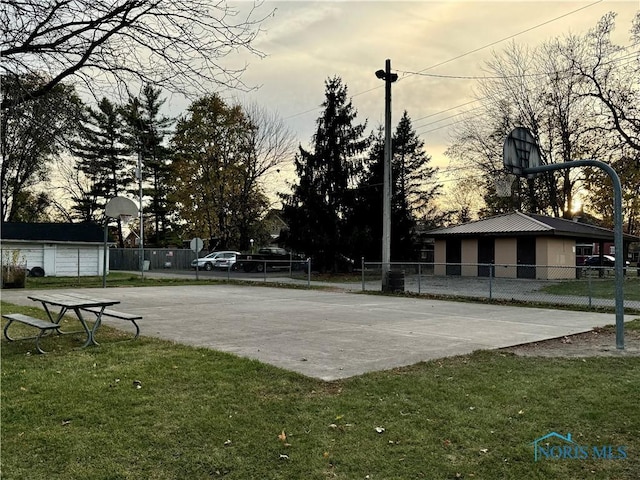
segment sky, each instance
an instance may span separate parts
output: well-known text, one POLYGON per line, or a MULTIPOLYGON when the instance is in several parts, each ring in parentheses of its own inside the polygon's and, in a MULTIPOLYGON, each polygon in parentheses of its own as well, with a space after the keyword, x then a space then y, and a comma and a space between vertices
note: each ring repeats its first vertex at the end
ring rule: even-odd
MULTIPOLYGON (((367 121, 368 131, 376 130, 384 121, 384 82, 375 77, 375 70, 384 69, 386 59, 390 59, 392 71, 398 73, 399 79, 392 87, 392 123, 394 128, 403 112, 407 111, 435 166, 446 168, 450 161, 444 154, 450 138, 453 116, 473 107, 475 80, 442 78, 411 74, 411 72, 455 76, 482 76, 484 64, 494 51, 500 53, 511 41, 533 47, 553 38, 570 34, 585 34, 606 12, 613 11, 618 14, 614 39, 618 44, 628 45, 632 17, 640 8, 640 1, 593 0, 584 2, 564 1, 434 1, 272 1, 266 0, 258 12, 276 11, 262 25, 262 31, 253 45, 267 55, 263 59, 239 55, 228 59, 230 65, 248 64, 243 79, 246 85, 260 87, 248 93, 234 92, 236 101, 255 103, 279 115, 303 147, 309 147, 324 98, 324 81, 338 75, 347 86, 360 123, 367 121)), ((268 190, 272 193, 283 188, 292 171, 292 167, 270 179, 268 190)), ((184 100, 172 98, 168 100, 169 107, 182 113, 187 105, 184 100)), ((230 2, 241 9, 247 8, 248 2, 230 2)))

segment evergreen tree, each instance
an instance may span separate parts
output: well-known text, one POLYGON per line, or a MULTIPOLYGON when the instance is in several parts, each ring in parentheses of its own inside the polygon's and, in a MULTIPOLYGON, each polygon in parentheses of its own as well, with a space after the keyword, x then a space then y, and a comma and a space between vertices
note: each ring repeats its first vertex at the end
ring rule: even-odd
POLYGON ((151 198, 150 212, 153 219, 155 243, 162 246, 166 241, 167 215, 170 209, 167 200, 169 178, 169 153, 164 144, 164 139, 173 120, 160 114, 160 110, 165 101, 160 99, 161 89, 155 89, 150 85, 146 85, 142 90, 141 97, 132 97, 123 110, 123 114, 128 125, 129 143, 134 151, 139 151, 142 158, 143 172, 143 178, 147 185, 143 190, 143 195, 151 198))
MULTIPOLYGON (((417 236, 418 227, 437 227, 441 220, 433 201, 441 186, 432 183, 438 170, 430 166, 431 157, 424 151, 424 143, 415 132, 406 110, 395 131, 392 142, 391 257, 392 261, 415 261, 418 257, 420 245, 417 236)), ((379 258, 381 254, 382 228, 382 202, 384 163, 384 132, 380 128, 369 154, 368 169, 359 186, 356 206, 351 220, 353 241, 362 244, 362 254, 367 258, 379 258)))
POLYGON ((324 111, 317 121, 317 128, 313 138, 313 148, 310 152, 301 147, 294 164, 300 182, 293 186, 292 195, 283 195, 285 219, 290 227, 285 242, 293 249, 313 256, 315 265, 322 269, 336 270, 339 255, 344 253, 348 217, 353 208, 353 188, 362 172, 362 153, 369 147, 370 139, 362 136, 367 124, 354 124, 357 113, 347 95, 347 88, 338 76, 325 81, 325 99, 322 105, 324 111))
MULTIPOLYGON (((79 158, 78 168, 89 180, 90 187, 81 197, 75 198, 75 205, 73 209, 78 212, 84 221, 95 221, 102 217, 102 212, 108 200, 123 193, 131 184, 133 180, 130 163, 128 158, 129 150, 124 142, 122 127, 122 118, 118 107, 105 97, 99 103, 97 109, 88 107, 80 127, 78 140, 73 142, 71 150, 74 155, 79 158)), ((118 220, 118 232, 121 248, 123 245, 122 228, 118 220)))

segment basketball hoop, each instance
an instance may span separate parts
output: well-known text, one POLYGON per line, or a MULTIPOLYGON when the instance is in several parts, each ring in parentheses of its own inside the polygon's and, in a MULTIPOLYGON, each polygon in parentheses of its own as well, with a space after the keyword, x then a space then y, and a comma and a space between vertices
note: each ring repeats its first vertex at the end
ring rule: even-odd
POLYGON ((512 193, 512 186, 516 176, 512 174, 500 172, 495 175, 494 180, 494 184, 497 196, 502 198, 511 197, 512 193))

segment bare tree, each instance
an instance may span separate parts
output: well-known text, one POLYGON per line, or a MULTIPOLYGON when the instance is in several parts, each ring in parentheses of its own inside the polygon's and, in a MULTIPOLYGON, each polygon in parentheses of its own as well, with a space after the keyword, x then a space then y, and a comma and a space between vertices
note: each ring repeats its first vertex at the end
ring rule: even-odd
MULTIPOLYGON (((60 83, 46 97, 42 97, 30 102, 14 105, 2 112, 0 119, 0 149, 1 153, 0 174, 1 195, 0 214, 2 221, 20 221, 20 213, 31 200, 30 192, 36 185, 47 178, 50 172, 50 162, 61 154, 67 146, 68 139, 73 135, 83 105, 72 88, 60 83)), ((1 77, 1 99, 9 101, 21 92, 15 79, 1 77)), ((41 84, 34 75, 19 78, 21 85, 32 85, 35 89, 41 84)))
MULTIPOLYGON (((586 154, 599 145, 593 134, 594 121, 588 114, 588 102, 577 95, 580 81, 570 63, 559 53, 574 47, 580 41, 575 37, 549 41, 532 51, 514 43, 502 52, 496 53, 486 66, 488 76, 480 82, 479 92, 483 105, 482 120, 472 117, 460 125, 448 152, 453 158, 472 165, 489 179, 502 168, 502 145, 507 134, 516 126, 526 126, 537 139, 541 149, 541 159, 544 164, 574 161, 577 156, 586 154)), ((559 173, 547 173, 536 179, 518 179, 516 186, 516 208, 533 212, 549 212, 556 216, 570 215, 576 183, 579 179, 575 172, 567 171, 559 173)), ((488 206, 487 211, 498 212, 510 207, 492 195, 489 187, 485 200, 495 203, 488 206)))
POLYGON ((561 52, 577 71, 583 81, 581 95, 598 100, 592 114, 600 118, 604 130, 615 131, 627 145, 636 151, 640 151, 640 81, 640 52, 638 48, 640 41, 640 10, 635 16, 631 29, 631 45, 626 48, 613 44, 610 37, 615 27, 615 13, 610 13, 601 18, 596 27, 589 32, 577 48, 561 52))
POLYGON ((263 19, 269 14, 258 17, 259 3, 241 5, 248 10, 243 14, 223 1, 187 0, 4 0, 0 8, 0 23, 3 33, 0 42, 3 75, 12 76, 17 83, 26 74, 36 74, 44 81, 35 87, 31 84, 22 84, 22 94, 2 100, 2 111, 12 105, 45 95, 62 82, 70 82, 73 76, 93 92, 99 88, 98 78, 128 90, 127 84, 150 84, 175 92, 206 92, 213 85, 243 89, 241 75, 246 67, 231 68, 220 61, 231 52, 240 51, 262 56, 252 45, 263 19))

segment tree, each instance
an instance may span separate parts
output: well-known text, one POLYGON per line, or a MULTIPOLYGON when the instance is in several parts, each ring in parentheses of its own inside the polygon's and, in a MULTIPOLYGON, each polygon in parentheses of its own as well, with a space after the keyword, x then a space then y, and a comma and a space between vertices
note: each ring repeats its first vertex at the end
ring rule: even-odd
POLYGON ((301 147, 295 159, 295 167, 299 182, 290 195, 283 195, 285 219, 289 226, 287 245, 295 250, 314 256, 314 262, 318 267, 334 271, 337 267, 337 260, 344 246, 346 227, 348 215, 353 206, 353 189, 362 171, 362 156, 369 145, 371 139, 362 136, 367 124, 354 124, 357 112, 347 97, 347 88, 338 76, 325 81, 325 99, 322 105, 324 111, 318 119, 316 132, 313 137, 313 150, 308 151, 301 147))
POLYGON ((133 152, 137 152, 141 155, 142 179, 150 185, 143 189, 143 195, 151 198, 151 206, 150 210, 153 217, 155 243, 161 245, 166 241, 167 215, 170 209, 167 197, 170 172, 169 161, 169 152, 164 143, 165 136, 169 133, 169 128, 172 124, 173 120, 160 114, 164 100, 160 100, 161 90, 148 85, 144 85, 140 97, 131 97, 127 105, 123 106, 122 113, 127 125, 128 143, 133 152))
MULTIPOLYGON (((241 184, 238 198, 240 215, 236 219, 239 232, 239 244, 241 248, 248 248, 251 238, 255 239, 261 236, 260 232, 264 226, 259 226, 256 221, 254 208, 245 208, 255 201, 255 192, 262 189, 261 182, 273 171, 279 171, 279 167, 286 162, 289 162, 294 155, 294 137, 292 133, 278 116, 255 104, 251 104, 241 107, 246 117, 248 128, 245 133, 247 144, 246 154, 243 158, 244 166, 238 180, 241 184)), ((262 205, 256 207, 262 210, 262 205)))
POLYGON ((152 84, 175 92, 206 91, 213 85, 236 88, 243 86, 240 78, 245 68, 236 69, 222 65, 222 59, 232 51, 243 50, 255 55, 263 55, 251 45, 260 30, 260 24, 270 13, 258 17, 256 4, 243 15, 223 1, 211 2, 205 0, 74 0, 5 0, 0 11, 3 34, 0 44, 3 73, 19 87, 19 94, 2 99, 2 109, 44 96, 61 83, 76 79, 92 91, 96 91, 99 77, 128 91, 128 84, 152 84), (42 82, 36 83, 22 81, 29 76, 37 76, 42 82))
MULTIPOLYGON (((616 171, 620 179, 622 187, 622 205, 625 219, 624 230, 631 235, 640 235, 640 170, 637 166, 640 162, 640 155, 636 154, 636 158, 623 157, 611 163, 611 167, 616 171)), ((586 175, 585 186, 588 193, 586 201, 587 208, 602 218, 602 225, 612 229, 614 225, 613 198, 613 187, 610 177, 601 169, 589 168, 586 175)))
MULTIPOLYGON (((391 258, 396 261, 417 259, 420 247, 418 233, 419 225, 439 226, 440 220, 434 200, 439 193, 441 186, 433 181, 438 170, 429 166, 431 158, 424 149, 424 143, 417 135, 406 110, 397 126, 392 139, 392 166, 391 247, 391 258)), ((360 244, 361 254, 371 258, 379 258, 381 251, 382 225, 382 194, 384 163, 384 131, 380 129, 370 151, 367 169, 356 192, 356 206, 349 222, 354 228, 354 244, 360 244)))
POLYGON ((22 95, 21 87, 27 85, 37 88, 42 84, 36 76, 27 75, 19 78, 3 76, 0 80, 3 101, 7 101, 10 106, 2 113, 0 139, 2 162, 0 169, 1 198, 0 215, 3 221, 15 221, 19 220, 17 212, 25 207, 24 202, 33 197, 27 192, 49 176, 50 163, 65 149, 68 140, 73 134, 83 105, 72 88, 61 83, 52 89, 48 95, 26 103, 15 104, 12 100, 22 95))
MULTIPOLYGON (((578 37, 572 36, 564 39, 554 39, 531 51, 512 43, 502 54, 497 54, 487 63, 488 77, 480 82, 480 94, 484 109, 479 122, 476 115, 463 122, 447 152, 451 157, 470 165, 485 176, 487 183, 502 169, 502 146, 507 135, 515 126, 525 126, 532 132, 540 147, 542 164, 570 162, 578 158, 596 155, 603 145, 594 130, 596 126, 593 116, 589 115, 589 103, 579 96, 580 82, 575 69, 562 53, 576 48, 581 43, 578 37)), ((525 211, 569 217, 573 207, 575 191, 582 175, 580 171, 565 169, 557 173, 550 172, 533 179, 518 179, 515 188, 516 195, 515 208, 525 211)), ((498 213, 512 207, 496 197, 489 188, 485 197, 487 213, 498 213)))
MULTIPOLYGON (((97 110, 88 106, 80 127, 78 140, 72 143, 72 152, 79 160, 77 167, 88 180, 90 187, 86 190, 80 190, 81 195, 75 199, 76 203, 74 208, 84 221, 96 221, 104 217, 104 208, 108 200, 125 192, 133 181, 131 165, 129 158, 130 150, 124 142, 123 120, 119 107, 105 97, 99 102, 97 110)), ((118 232, 121 249, 123 245, 122 225, 118 219, 118 232)), ((77 182, 75 186, 81 186, 81 182, 77 182)))
MULTIPOLYGON (((615 13, 611 12, 601 18, 597 25, 577 44, 576 48, 562 52, 567 61, 577 70, 583 89, 579 94, 583 97, 597 100, 591 113, 599 118, 601 127, 604 131, 615 131, 624 144, 636 151, 640 151, 640 112, 637 107, 640 103, 640 85, 638 81, 640 74, 640 57, 638 53, 613 44, 610 37, 615 27, 615 13)), ((640 41, 640 10, 635 16, 631 30, 631 38, 632 46, 637 46, 640 41)))
POLYGON ((175 202, 177 214, 184 225, 185 234, 209 239, 209 247, 237 247, 242 240, 237 219, 253 218, 256 223, 267 209, 267 201, 258 184, 247 180, 255 175, 255 153, 250 140, 252 126, 239 105, 229 106, 216 94, 198 99, 190 106, 186 115, 178 120, 172 142, 174 157, 172 164, 172 186, 171 199, 175 202))

